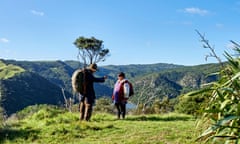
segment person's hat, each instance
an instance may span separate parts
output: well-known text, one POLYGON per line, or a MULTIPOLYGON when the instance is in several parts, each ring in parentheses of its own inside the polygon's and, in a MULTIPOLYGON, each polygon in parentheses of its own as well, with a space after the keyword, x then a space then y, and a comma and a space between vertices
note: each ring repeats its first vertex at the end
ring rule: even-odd
POLYGON ((93 63, 95 64, 90 64, 88 68, 89 69, 94 72, 98 71, 97 70, 97 64, 93 63))

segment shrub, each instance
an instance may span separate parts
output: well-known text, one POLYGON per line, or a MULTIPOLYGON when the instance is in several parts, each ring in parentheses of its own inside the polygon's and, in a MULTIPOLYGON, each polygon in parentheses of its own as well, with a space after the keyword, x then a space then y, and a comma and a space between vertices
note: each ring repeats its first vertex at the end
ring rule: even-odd
POLYGON ((174 108, 176 112, 187 114, 191 114, 192 115, 197 116, 201 114, 202 114, 201 108, 202 110, 202 104, 203 106, 206 98, 205 97, 201 95, 191 96, 181 95, 183 96, 179 96, 178 101, 178 102, 175 106, 174 108))
POLYGON ((111 115, 114 111, 114 107, 113 107, 111 98, 107 97, 102 97, 98 99, 97 98, 96 105, 94 107, 94 111, 98 112, 111 113, 111 115))

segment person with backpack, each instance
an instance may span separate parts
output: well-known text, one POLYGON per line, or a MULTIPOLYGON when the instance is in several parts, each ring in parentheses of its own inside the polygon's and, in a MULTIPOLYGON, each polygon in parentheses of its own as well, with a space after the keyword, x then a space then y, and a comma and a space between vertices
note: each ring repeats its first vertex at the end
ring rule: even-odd
POLYGON ((113 101, 117 110, 117 117, 119 120, 121 115, 122 117, 122 119, 124 119, 126 114, 126 106, 128 98, 134 94, 132 84, 126 79, 125 78, 125 73, 121 72, 118 75, 118 79, 114 86, 114 88, 112 98, 113 101))
POLYGON ((90 121, 91 115, 92 115, 93 105, 96 99, 94 87, 94 82, 105 82, 105 81, 107 78, 107 76, 101 77, 98 78, 93 75, 97 70, 97 64, 90 64, 90 66, 78 72, 79 73, 76 79, 82 79, 80 80, 76 80, 75 85, 76 85, 75 87, 79 86, 79 90, 77 90, 80 96, 80 120, 83 120, 90 121))

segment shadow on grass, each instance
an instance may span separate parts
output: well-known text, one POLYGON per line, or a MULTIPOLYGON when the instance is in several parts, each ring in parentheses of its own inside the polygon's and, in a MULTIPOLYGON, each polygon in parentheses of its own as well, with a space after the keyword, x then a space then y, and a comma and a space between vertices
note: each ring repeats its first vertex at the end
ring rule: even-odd
POLYGON ((134 117, 129 117, 124 120, 135 121, 187 121, 192 119, 191 117, 187 116, 166 116, 162 117, 158 116, 138 116, 134 117))
POLYGON ((38 135, 40 131, 31 129, 27 129, 19 130, 6 128, 4 129, 0 129, 0 143, 5 143, 3 142, 8 140, 13 141, 20 138, 20 139, 25 140, 31 140, 33 141, 38 138, 38 135))

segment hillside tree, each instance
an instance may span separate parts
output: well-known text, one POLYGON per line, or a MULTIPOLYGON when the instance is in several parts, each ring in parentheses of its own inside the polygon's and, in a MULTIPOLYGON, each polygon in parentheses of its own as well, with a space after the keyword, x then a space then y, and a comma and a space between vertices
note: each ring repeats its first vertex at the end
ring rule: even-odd
POLYGON ((104 48, 103 41, 101 40, 96 39, 95 37, 87 38, 81 36, 75 40, 74 44, 78 49, 78 58, 80 62, 83 61, 84 67, 85 67, 90 64, 97 63, 101 61, 105 61, 105 59, 108 55, 109 57, 109 49, 104 48))

